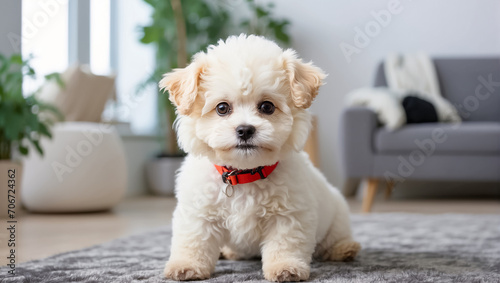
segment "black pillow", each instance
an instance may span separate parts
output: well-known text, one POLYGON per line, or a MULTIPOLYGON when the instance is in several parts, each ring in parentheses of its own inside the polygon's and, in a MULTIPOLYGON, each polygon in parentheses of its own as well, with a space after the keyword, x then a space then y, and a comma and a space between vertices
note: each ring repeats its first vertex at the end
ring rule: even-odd
POLYGON ((413 123, 426 123, 437 122, 438 118, 436 110, 432 103, 418 97, 409 95, 404 98, 402 102, 403 108, 404 108, 408 124, 413 123))

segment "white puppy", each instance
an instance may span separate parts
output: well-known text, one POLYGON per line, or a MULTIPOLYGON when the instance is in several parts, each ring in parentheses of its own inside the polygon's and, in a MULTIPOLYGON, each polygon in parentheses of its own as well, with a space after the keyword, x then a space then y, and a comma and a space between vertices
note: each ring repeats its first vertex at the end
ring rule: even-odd
POLYGON ((283 50, 274 43, 262 37, 241 35, 229 38, 195 55, 190 66, 167 73, 160 83, 160 87, 169 91, 171 101, 176 105, 179 116, 177 126, 179 144, 189 154, 178 174, 176 192, 178 203, 174 213, 171 255, 164 272, 167 278, 178 280, 207 279, 213 271, 220 254, 229 259, 246 259, 261 255, 265 279, 272 281, 296 281, 309 279, 311 259, 343 261, 352 260, 361 247, 352 239, 348 207, 343 197, 312 164, 305 153, 301 152, 309 133, 311 117, 307 110, 326 76, 320 69, 299 59, 293 49, 283 50))

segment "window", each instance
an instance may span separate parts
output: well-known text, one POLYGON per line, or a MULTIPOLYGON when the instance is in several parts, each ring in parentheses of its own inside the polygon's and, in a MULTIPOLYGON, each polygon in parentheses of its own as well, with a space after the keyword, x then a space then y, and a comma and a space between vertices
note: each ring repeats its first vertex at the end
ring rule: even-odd
POLYGON ((90 5, 90 64, 92 72, 99 75, 107 75, 111 73, 110 60, 110 0, 91 0, 90 5))
POLYGON ((22 0, 22 53, 23 57, 33 56, 32 64, 38 75, 38 80, 25 80, 24 87, 25 93, 31 93, 42 85, 44 75, 55 72, 64 72, 70 64, 76 63, 89 64, 92 72, 99 75, 108 75, 116 72, 116 84, 118 103, 109 103, 103 118, 130 122, 134 132, 146 134, 155 132, 157 125, 156 107, 157 101, 157 87, 153 84, 139 95, 136 94, 139 84, 144 81, 154 69, 154 47, 144 45, 139 42, 140 34, 139 26, 146 23, 150 20, 151 10, 149 6, 141 0, 118 1, 113 0, 22 0))
POLYGON ((38 74, 38 79, 34 80, 25 80, 24 87, 25 93, 31 93, 39 87, 43 81, 43 76, 50 73, 64 71, 68 65, 68 0, 36 1, 38 0, 22 0, 22 48, 21 52, 24 58, 33 57, 31 64, 38 74))

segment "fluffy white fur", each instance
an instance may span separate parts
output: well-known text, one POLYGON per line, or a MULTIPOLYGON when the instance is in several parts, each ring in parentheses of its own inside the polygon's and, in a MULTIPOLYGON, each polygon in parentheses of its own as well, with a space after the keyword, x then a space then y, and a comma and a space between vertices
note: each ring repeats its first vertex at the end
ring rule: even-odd
POLYGON ((296 281, 308 279, 312 257, 322 260, 352 260, 361 247, 352 239, 347 204, 338 190, 332 187, 301 150, 309 134, 310 116, 307 109, 316 95, 325 75, 320 69, 299 59, 293 50, 283 50, 274 43, 261 37, 242 35, 230 38, 195 55, 190 66, 166 74, 159 86, 169 91, 171 101, 176 105, 179 116, 177 123, 179 143, 184 150, 189 153, 178 175, 176 191, 178 204, 174 213, 171 255, 165 267, 165 277, 176 280, 207 279, 213 271, 220 254, 229 259, 241 259, 262 256, 264 276, 271 281, 296 281), (213 164, 242 169, 274 164, 279 160, 279 165, 267 179, 235 186, 233 197, 227 197, 221 190, 226 187, 213 164), (255 126, 256 132, 249 141, 256 149, 235 148, 240 142, 234 129, 243 124, 255 126), (272 115, 259 113, 257 106, 264 101, 270 101, 277 107, 272 115), (233 110, 229 116, 219 116, 214 109, 221 102, 227 102, 233 110))
POLYGON ((406 124, 406 116, 404 108, 402 104, 403 95, 386 88, 377 87, 373 88, 369 87, 365 87, 354 90, 347 94, 345 101, 346 106, 363 106, 368 108, 375 112, 380 122, 390 131, 394 131, 406 124))

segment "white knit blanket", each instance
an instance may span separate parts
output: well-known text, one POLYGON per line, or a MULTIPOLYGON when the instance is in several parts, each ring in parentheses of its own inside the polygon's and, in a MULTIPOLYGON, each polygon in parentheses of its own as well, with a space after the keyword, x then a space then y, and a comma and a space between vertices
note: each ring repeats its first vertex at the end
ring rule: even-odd
POLYGON ((461 122, 460 117, 455 107, 441 95, 440 90, 439 83, 434 65, 431 59, 426 55, 422 53, 411 55, 400 55, 394 54, 387 57, 384 65, 384 69, 387 82, 389 88, 363 88, 352 91, 347 95, 346 102, 347 106, 366 106, 376 113, 380 122, 390 130, 395 130, 406 124, 406 117, 404 109, 401 104, 402 99, 410 94, 421 98, 428 101, 434 105, 440 122, 461 122))

